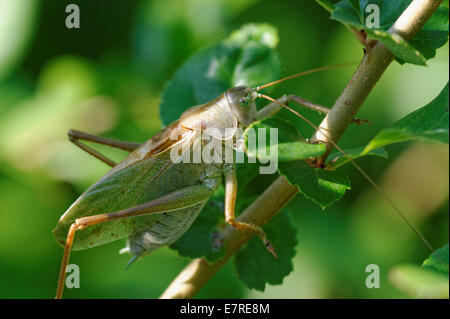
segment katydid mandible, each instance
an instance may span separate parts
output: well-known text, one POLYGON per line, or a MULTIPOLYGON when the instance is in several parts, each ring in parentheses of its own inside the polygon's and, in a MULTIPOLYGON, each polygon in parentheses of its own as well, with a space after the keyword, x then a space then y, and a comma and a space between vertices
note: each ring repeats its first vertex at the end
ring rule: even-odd
MULTIPOLYGON (((314 69, 254 88, 239 86, 230 89, 210 102, 187 109, 178 120, 169 125, 149 140, 141 144, 108 139, 69 129, 69 140, 90 154, 113 168, 81 195, 60 218, 53 232, 57 241, 64 246, 64 250, 57 287, 56 298, 61 298, 63 294, 65 275, 71 251, 91 248, 124 238, 128 238, 126 250, 133 255, 130 263, 163 246, 171 244, 187 231, 210 197, 225 178, 225 222, 238 229, 251 232, 259 236, 268 251, 276 258, 276 252, 262 229, 256 225, 235 221, 235 205, 237 190, 237 183, 234 163, 185 163, 173 160, 170 155, 170 150, 176 146, 189 150, 200 134, 206 134, 222 143, 236 138, 235 133, 256 121, 273 115, 284 107, 295 113, 317 129, 315 125, 287 106, 287 102, 292 101, 325 114, 329 109, 293 95, 285 95, 277 100, 257 92, 261 89, 288 79, 338 66, 338 65, 314 69), (82 140, 105 145, 130 152, 128 156, 118 164, 80 141, 82 140), (257 112, 255 102, 258 97, 267 99, 272 102, 257 112), (222 134, 214 134, 212 129, 217 130, 222 134)), ((350 162, 378 189, 377 185, 352 161, 350 162)), ((363 121, 355 119, 356 124, 363 121)), ((341 148, 336 146, 344 154, 341 148)))

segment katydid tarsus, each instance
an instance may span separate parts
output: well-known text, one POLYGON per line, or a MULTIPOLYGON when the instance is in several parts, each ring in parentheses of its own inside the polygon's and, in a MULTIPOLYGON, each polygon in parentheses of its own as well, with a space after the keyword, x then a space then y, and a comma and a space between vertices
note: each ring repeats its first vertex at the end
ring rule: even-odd
MULTIPOLYGON (((325 114, 329 109, 294 95, 285 95, 277 100, 258 92, 263 88, 292 78, 338 66, 334 65, 315 69, 297 74, 254 88, 239 86, 230 89, 210 102, 187 109, 178 120, 169 125, 156 135, 142 144, 112 140, 69 129, 68 133, 70 141, 113 168, 81 195, 61 217, 53 232, 57 241, 64 246, 64 250, 57 287, 56 298, 62 298, 66 271, 71 251, 85 249, 128 237, 127 249, 133 256, 130 263, 162 246, 171 244, 187 231, 208 200, 225 178, 225 222, 238 229, 254 233, 260 237, 267 250, 276 258, 275 248, 271 244, 263 230, 257 225, 235 221, 235 205, 237 190, 235 163, 185 163, 172 159, 169 150, 176 146, 190 150, 199 134, 210 134, 212 127, 223 134, 212 134, 211 138, 218 140, 222 143, 234 138, 237 129, 246 127, 255 121, 274 115, 282 108, 286 108, 300 117, 317 130, 319 128, 286 104, 291 101, 325 114), (83 140, 124 150, 130 152, 126 158, 117 164, 112 160, 81 142, 83 140), (255 100, 260 97, 271 101, 268 105, 257 112, 255 100), (226 129, 228 134, 223 133, 226 129)), ((385 198, 393 208, 419 236, 431 250, 430 245, 374 182, 354 161, 349 160, 363 175, 385 198)), ((347 155, 335 142, 330 141, 343 155, 347 155)), ((355 123, 361 123, 365 120, 355 119, 355 123)))

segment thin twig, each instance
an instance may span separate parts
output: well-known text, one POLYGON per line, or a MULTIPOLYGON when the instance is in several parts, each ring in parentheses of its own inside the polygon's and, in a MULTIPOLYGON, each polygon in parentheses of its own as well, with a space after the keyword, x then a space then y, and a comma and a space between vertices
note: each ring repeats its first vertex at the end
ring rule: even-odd
MULTIPOLYGON (((376 43, 373 48, 369 49, 346 87, 328 114, 322 122, 315 134, 316 139, 329 141, 331 140, 337 142, 373 88, 389 65, 395 57, 380 43, 376 43), (319 137, 321 131, 326 131, 328 135, 319 137)), ((192 260, 188 265, 174 280, 160 298, 192 298, 211 278, 222 267, 227 263, 229 259, 244 243, 250 239, 251 235, 244 232, 238 232, 228 226, 224 231, 223 238, 227 245, 227 251, 223 258, 211 264, 202 258, 192 260)), ((239 216, 239 220, 244 220, 262 226, 289 202, 299 192, 295 186, 290 185, 284 177, 279 177, 263 194, 239 216)), ((414 0, 402 14, 389 31, 400 35, 407 40, 411 39, 420 29, 434 12, 442 1, 434 0, 414 0)), ((320 160, 324 161, 335 145, 330 142, 327 145, 327 152, 320 160)))

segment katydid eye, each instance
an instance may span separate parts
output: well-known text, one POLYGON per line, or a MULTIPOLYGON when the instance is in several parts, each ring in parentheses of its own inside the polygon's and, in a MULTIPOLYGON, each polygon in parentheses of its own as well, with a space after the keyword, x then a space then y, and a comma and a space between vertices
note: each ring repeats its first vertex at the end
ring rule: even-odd
POLYGON ((245 97, 241 97, 240 99, 239 97, 239 102, 242 106, 246 106, 247 104, 247 98, 245 97))

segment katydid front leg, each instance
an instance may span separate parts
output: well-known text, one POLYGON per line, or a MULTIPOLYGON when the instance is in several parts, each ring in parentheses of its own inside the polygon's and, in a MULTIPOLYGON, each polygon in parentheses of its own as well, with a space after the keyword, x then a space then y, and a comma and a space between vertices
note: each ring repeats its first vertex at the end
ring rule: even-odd
POLYGON ((112 167, 113 167, 117 164, 112 160, 83 143, 79 141, 82 140, 89 141, 91 142, 108 146, 131 152, 140 146, 142 144, 138 143, 128 142, 110 139, 93 135, 72 129, 67 132, 70 141, 91 155, 112 167))
POLYGON ((76 231, 86 228, 93 225, 113 220, 138 216, 161 213, 190 207, 200 203, 209 199, 214 190, 206 185, 202 185, 189 186, 170 193, 146 203, 127 209, 115 212, 84 217, 76 219, 69 229, 65 245, 59 276, 56 296, 55 298, 60 299, 63 293, 66 268, 68 264, 74 238, 76 231))
POLYGON ((278 257, 273 246, 269 241, 264 231, 259 226, 243 222, 235 221, 235 208, 237 192, 237 182, 236 175, 234 167, 225 173, 225 221, 232 226, 238 229, 244 230, 255 233, 259 236, 267 250, 276 258, 278 257))

